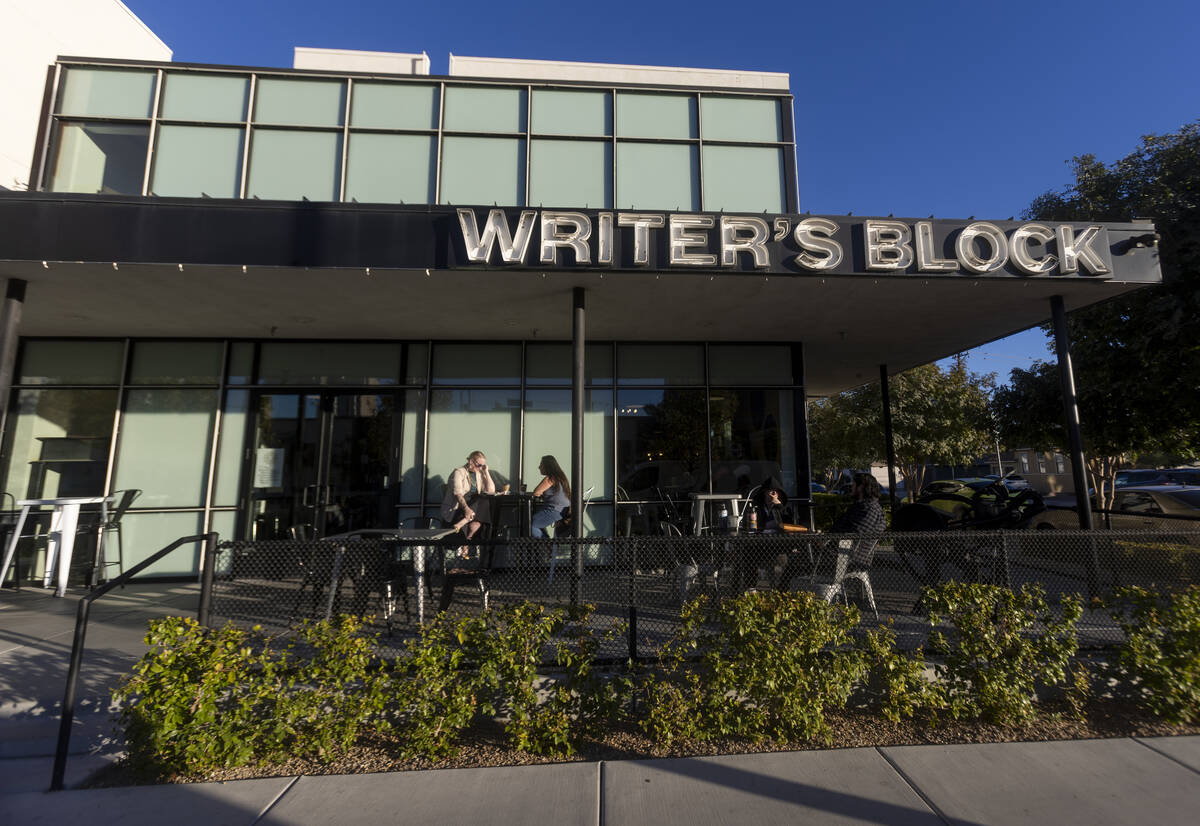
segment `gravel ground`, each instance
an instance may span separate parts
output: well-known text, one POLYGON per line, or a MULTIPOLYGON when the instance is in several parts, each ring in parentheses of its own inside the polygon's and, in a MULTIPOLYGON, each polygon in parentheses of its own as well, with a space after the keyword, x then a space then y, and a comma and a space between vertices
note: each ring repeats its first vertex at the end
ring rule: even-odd
POLYGON ((283 776, 366 773, 429 769, 508 766, 573 761, 619 760, 875 746, 1029 741, 1200 734, 1200 725, 1170 725, 1115 700, 1100 700, 1089 705, 1085 722, 1071 717, 1066 708, 1047 703, 1040 718, 1027 726, 1005 727, 981 723, 943 720, 935 725, 918 719, 895 724, 868 711, 848 710, 826 714, 834 735, 831 745, 809 741, 756 743, 740 739, 677 743, 668 749, 658 747, 632 725, 616 726, 601 739, 584 743, 572 758, 552 758, 520 752, 507 746, 501 722, 481 723, 464 734, 462 750, 455 758, 436 762, 420 759, 403 760, 398 757, 400 743, 395 737, 375 734, 364 736, 356 747, 328 763, 299 759, 276 764, 216 771, 202 776, 145 777, 118 763, 92 779, 88 786, 102 787, 156 783, 180 783, 283 776))

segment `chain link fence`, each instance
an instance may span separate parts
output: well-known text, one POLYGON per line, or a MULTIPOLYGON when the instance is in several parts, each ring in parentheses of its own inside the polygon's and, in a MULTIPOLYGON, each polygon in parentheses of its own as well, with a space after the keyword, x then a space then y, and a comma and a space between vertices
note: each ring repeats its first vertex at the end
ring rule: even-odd
POLYGON ((267 631, 283 631, 300 621, 350 613, 373 616, 383 656, 391 656, 440 610, 456 616, 527 601, 552 606, 591 604, 596 631, 619 631, 601 657, 613 662, 654 657, 678 627, 682 603, 703 593, 715 599, 764 588, 811 589, 825 599, 847 600, 860 606, 863 625, 892 624, 902 648, 923 646, 929 629, 919 602, 922 587, 949 580, 989 583, 1011 588, 1039 584, 1053 603, 1062 595, 1079 594, 1086 608, 1078 627, 1082 647, 1106 647, 1120 642, 1120 630, 1098 602, 1120 586, 1135 585, 1161 590, 1200 583, 1200 525, 1176 522, 1169 530, 1088 532, 1060 530, 983 532, 887 533, 880 536, 801 534, 678 537, 652 536, 552 540, 523 538, 463 546, 459 537, 415 538, 384 533, 319 541, 222 542, 212 559, 211 624, 262 625, 267 631))

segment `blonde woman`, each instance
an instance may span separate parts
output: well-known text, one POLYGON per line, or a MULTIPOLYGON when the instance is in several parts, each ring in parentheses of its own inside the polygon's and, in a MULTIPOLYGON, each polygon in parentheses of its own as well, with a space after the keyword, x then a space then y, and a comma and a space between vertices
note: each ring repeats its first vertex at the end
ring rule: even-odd
POLYGON ((486 456, 482 451, 473 451, 467 458, 466 463, 451 472, 441 509, 441 517, 444 522, 463 532, 467 539, 473 538, 483 524, 490 524, 489 501, 479 497, 484 494, 496 494, 495 484, 488 470, 486 456))

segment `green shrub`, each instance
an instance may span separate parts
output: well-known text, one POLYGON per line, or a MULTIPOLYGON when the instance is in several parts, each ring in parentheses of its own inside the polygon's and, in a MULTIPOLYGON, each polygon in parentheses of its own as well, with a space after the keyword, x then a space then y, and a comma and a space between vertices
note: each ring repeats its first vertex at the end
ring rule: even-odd
POLYGON ((1137 701, 1145 708, 1171 722, 1190 723, 1200 721, 1200 587, 1194 585, 1183 590, 1165 595, 1151 592, 1139 587, 1121 588, 1111 612, 1125 634, 1125 642, 1119 651, 1117 660, 1123 675, 1129 680, 1137 701))
POLYGON ((386 679, 372 661, 373 639, 360 634, 362 622, 349 617, 302 625, 295 636, 284 640, 263 635, 258 627, 248 631, 235 628, 207 629, 190 619, 174 617, 151 621, 145 641, 150 647, 115 693, 132 763, 157 772, 195 772, 302 756, 327 759, 352 744, 362 726, 377 722, 387 699, 386 679))
POLYGON ((897 650, 895 633, 889 626, 865 632, 860 647, 866 657, 867 674, 866 685, 874 708, 885 717, 894 722, 913 717, 919 710, 929 712, 934 718, 945 702, 945 693, 941 684, 926 678, 926 665, 921 648, 909 654, 897 650))
POLYGON ((831 738, 824 714, 827 709, 843 707, 862 672, 864 660, 859 652, 843 649, 859 619, 857 609, 827 604, 808 592, 749 592, 711 606, 702 596, 685 605, 680 630, 665 648, 656 672, 645 680, 646 709, 640 726, 657 742, 668 746, 675 738, 706 739, 733 735, 781 740, 831 738))
POLYGON ((949 582, 925 590, 923 599, 931 627, 930 648, 945 659, 936 669, 946 692, 946 706, 953 717, 980 717, 991 722, 1008 725, 1025 723, 1037 717, 1034 692, 1039 684, 1058 686, 1067 683, 1067 670, 1078 646, 1074 626, 1083 612, 1079 597, 1064 597, 1060 602, 1061 617, 1048 605, 1041 585, 1026 585, 1017 591, 990 585, 949 582), (944 621, 954 626, 951 639, 935 627, 944 621))

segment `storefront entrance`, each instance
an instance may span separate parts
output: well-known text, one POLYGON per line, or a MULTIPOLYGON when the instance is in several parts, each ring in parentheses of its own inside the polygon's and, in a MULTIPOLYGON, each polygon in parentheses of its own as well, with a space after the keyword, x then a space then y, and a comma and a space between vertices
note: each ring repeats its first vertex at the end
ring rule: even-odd
POLYGON ((249 539, 322 537, 354 530, 394 526, 396 517, 393 500, 396 393, 314 392, 264 392, 255 394, 252 406, 252 449, 247 452, 248 471, 243 476, 249 488, 246 499, 250 511, 245 522, 249 539))

